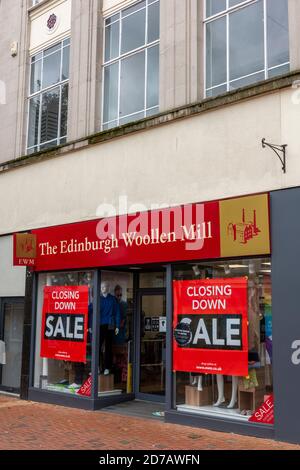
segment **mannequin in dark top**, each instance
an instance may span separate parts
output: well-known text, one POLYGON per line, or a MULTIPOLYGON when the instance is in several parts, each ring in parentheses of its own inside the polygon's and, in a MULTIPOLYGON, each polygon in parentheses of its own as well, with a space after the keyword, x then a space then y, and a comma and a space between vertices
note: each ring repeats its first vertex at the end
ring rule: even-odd
POLYGON ((99 365, 100 363, 101 353, 103 344, 105 345, 104 360, 104 375, 109 375, 112 364, 112 347, 114 335, 118 335, 120 330, 120 308, 118 303, 115 297, 109 293, 110 288, 108 283, 105 281, 101 283, 100 310, 100 332, 99 365))

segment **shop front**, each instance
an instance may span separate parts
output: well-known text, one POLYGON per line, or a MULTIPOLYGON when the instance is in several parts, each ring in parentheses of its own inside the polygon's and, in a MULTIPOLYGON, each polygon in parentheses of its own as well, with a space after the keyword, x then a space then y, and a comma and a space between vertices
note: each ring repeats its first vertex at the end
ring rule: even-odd
POLYGON ((273 385, 271 256, 269 208, 269 194, 190 205, 100 220, 34 230, 30 233, 35 239, 37 250, 33 271, 33 291, 29 384, 28 399, 90 409, 97 409, 137 398, 164 403, 166 421, 272 437, 274 424, 273 385))

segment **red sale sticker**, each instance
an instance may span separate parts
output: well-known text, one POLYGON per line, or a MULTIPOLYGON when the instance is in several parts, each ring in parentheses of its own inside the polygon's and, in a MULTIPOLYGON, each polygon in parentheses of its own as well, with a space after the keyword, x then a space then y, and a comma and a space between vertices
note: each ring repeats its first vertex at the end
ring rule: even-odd
POLYGON ((81 395, 82 396, 91 396, 91 394, 92 380, 90 376, 84 383, 78 391, 77 394, 81 395))
POLYGON ((263 405, 259 407, 253 415, 249 420, 249 422, 265 424, 274 425, 274 400, 273 395, 269 395, 263 405))

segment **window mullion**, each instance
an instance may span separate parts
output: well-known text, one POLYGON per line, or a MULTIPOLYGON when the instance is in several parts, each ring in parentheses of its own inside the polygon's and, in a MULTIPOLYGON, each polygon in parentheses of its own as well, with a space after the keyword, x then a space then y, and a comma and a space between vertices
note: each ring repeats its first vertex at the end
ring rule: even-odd
MULTIPOLYGON (((117 125, 119 125, 120 119, 120 107, 121 87, 121 75, 122 59, 119 59, 118 62, 118 105, 117 112, 118 110, 117 119, 117 125)), ((119 37, 119 56, 121 56, 122 39, 123 29, 123 20, 120 12, 120 18, 119 37)))
POLYGON ((38 150, 40 150, 41 138, 41 132, 42 114, 42 103, 43 93, 41 93, 40 96, 40 101, 39 108, 40 106, 39 116, 38 133, 38 150))
MULTIPOLYGON (((63 85, 61 84, 60 86, 59 101, 59 109, 58 124, 57 137, 57 141, 58 145, 60 143, 61 131, 61 118, 62 100, 62 89, 63 85)), ((64 56, 63 52, 64 52, 62 47, 63 43, 62 41, 61 46, 61 53, 60 72, 60 84, 61 82, 62 84, 63 63, 63 56, 64 56)))
POLYGON ((63 85, 60 85, 59 99, 58 120, 57 140, 58 144, 60 143, 61 133, 61 120, 62 102, 62 89, 63 85))
POLYGON ((263 11, 264 17, 264 54, 265 74, 265 79, 269 78, 268 77, 268 44, 267 29, 268 25, 267 14, 267 0, 263 0, 264 2, 264 13, 263 11))
POLYGON ((230 33, 229 29, 230 23, 229 12, 226 16, 226 69, 227 91, 230 91, 230 33))
POLYGON ((144 117, 146 117, 147 101, 147 93, 148 75, 148 48, 146 48, 144 53, 145 57, 145 70, 144 93, 144 117))
POLYGON ((147 46, 148 42, 148 23, 149 6, 147 1, 146 3, 145 26, 145 50, 144 54, 145 58, 145 73, 144 78, 145 76, 144 87, 144 117, 146 117, 147 99, 147 93, 148 73, 148 50, 147 46))

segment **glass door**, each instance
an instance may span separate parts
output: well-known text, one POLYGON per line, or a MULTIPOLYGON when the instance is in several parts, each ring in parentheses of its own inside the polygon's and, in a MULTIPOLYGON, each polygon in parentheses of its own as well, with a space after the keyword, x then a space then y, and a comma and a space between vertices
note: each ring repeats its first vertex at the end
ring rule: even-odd
POLYGON ((139 345, 137 353, 137 389, 136 394, 139 398, 163 402, 165 401, 166 341, 166 295, 164 289, 161 289, 149 292, 141 291, 139 295, 139 317, 138 340, 136 344, 139 345))
POLYGON ((0 340, 0 388, 5 391, 18 392, 20 388, 21 373, 23 334, 24 312, 24 301, 3 301, 1 311, 0 340))

